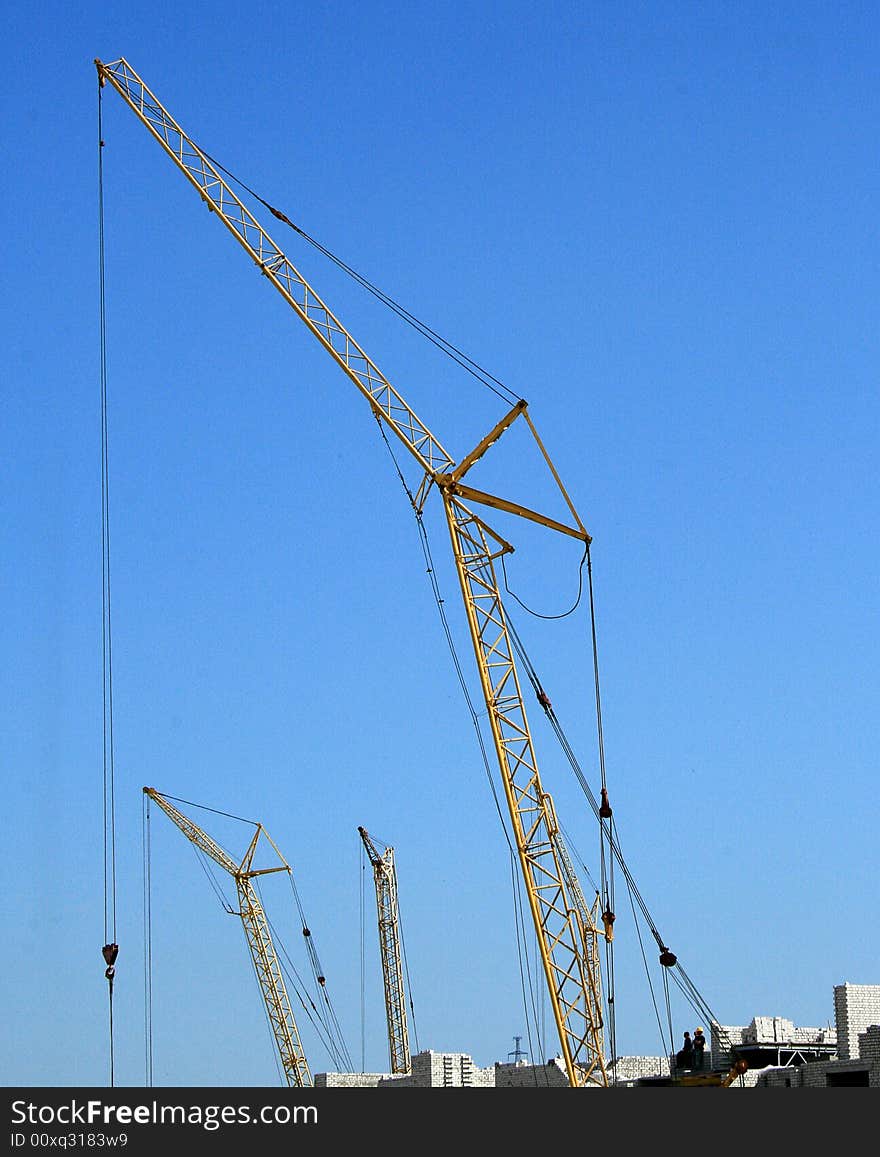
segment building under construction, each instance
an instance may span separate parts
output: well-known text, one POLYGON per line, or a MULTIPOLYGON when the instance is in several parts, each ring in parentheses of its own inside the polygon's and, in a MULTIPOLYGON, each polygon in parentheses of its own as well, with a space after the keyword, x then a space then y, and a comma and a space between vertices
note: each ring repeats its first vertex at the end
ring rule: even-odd
MULTIPOLYGON (((745 1060, 749 1066, 736 1074, 728 1087, 880 1087, 880 985, 843 984, 834 988, 835 1028, 798 1027, 783 1017, 755 1016, 748 1026, 714 1026, 711 1033, 712 1055, 708 1067, 711 1071, 734 1071, 737 1060, 745 1060)), ((315 1087, 426 1088, 464 1087, 483 1088, 543 1088, 568 1086, 567 1075, 558 1057, 536 1065, 525 1059, 480 1068, 468 1054, 424 1051, 412 1057, 411 1072, 401 1075, 357 1073, 318 1073, 315 1078, 315 1087)), ((610 1065, 612 1084, 624 1088, 651 1087, 674 1084, 674 1058, 623 1056, 610 1065)))

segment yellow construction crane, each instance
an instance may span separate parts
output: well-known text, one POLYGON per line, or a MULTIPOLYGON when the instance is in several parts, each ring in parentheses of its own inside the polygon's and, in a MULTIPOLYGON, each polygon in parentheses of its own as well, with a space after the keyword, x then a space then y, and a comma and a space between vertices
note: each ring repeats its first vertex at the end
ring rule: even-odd
POLYGON ((144 787, 143 792, 160 807, 191 842, 231 875, 235 882, 239 904, 239 912, 276 1046, 285 1082, 289 1087, 311 1087, 313 1083, 271 935, 268 921, 253 882, 256 877, 283 871, 290 873, 290 868, 261 824, 257 824, 254 834, 239 865, 191 819, 178 810, 167 798, 151 787, 144 787), (252 868, 254 858, 261 836, 268 842, 280 860, 280 865, 261 869, 252 868))
POLYGON ((381 853, 367 831, 361 826, 358 830, 373 870, 377 907, 379 942, 383 977, 391 1074, 408 1074, 411 1070, 411 1056, 409 1044, 401 947, 397 881, 393 847, 387 845, 381 853))
MULTIPOLYGON (((591 540, 542 444, 522 399, 457 463, 292 264, 227 183, 221 170, 188 136, 124 58, 108 64, 95 60, 100 84, 115 89, 266 278, 363 395, 376 418, 404 444, 424 473, 414 501, 420 513, 431 489, 440 493, 518 858, 536 934, 550 1005, 570 1086, 609 1085, 604 1049, 598 978, 590 963, 593 955, 583 939, 583 923, 571 894, 555 837, 559 829, 551 799, 542 784, 513 653, 512 639, 496 573, 496 563, 513 548, 472 509, 473 504, 515 515, 582 542, 587 550, 591 540), (468 472, 517 420, 527 425, 572 516, 571 526, 509 500, 474 488, 464 482, 468 472)), ((274 216, 291 224, 283 214, 273 209, 274 216)))
POLYGON ((610 941, 612 937, 611 924, 606 924, 603 932, 599 928, 599 912, 600 900, 598 893, 591 908, 583 892, 566 844, 561 832, 556 831, 554 838, 557 853, 569 894, 572 900, 577 917, 580 922, 580 933, 585 956, 585 975, 592 988, 592 1000, 597 1010, 601 1008, 602 1000, 600 952, 600 936, 610 941))

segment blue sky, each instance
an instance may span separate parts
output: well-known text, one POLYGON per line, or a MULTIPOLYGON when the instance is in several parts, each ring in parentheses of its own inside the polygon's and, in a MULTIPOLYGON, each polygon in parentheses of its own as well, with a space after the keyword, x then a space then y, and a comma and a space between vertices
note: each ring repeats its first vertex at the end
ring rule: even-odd
MULTIPOLYGON (((833 1023, 833 985, 878 982, 877 712, 878 165, 877 9, 863 4, 473 4, 201 5, 24 5, 8 5, 3 60, 6 197, 3 561, 4 999, 0 1078, 6 1086, 104 1085, 110 1070, 104 944, 100 356, 96 59, 126 58, 194 139, 247 185, 522 396, 587 529, 591 531, 607 777, 625 860, 663 936, 722 1024, 779 1014, 802 1026, 833 1023)), ((143 1085, 148 1023, 155 1085, 275 1085, 279 1079, 240 925, 222 911, 184 839, 157 810, 150 817, 150 934, 144 924, 143 786, 264 824, 292 869, 355 1067, 383 1071, 387 1057, 376 929, 357 826, 395 847, 418 1048, 469 1052, 481 1066, 506 1059, 517 1035, 537 1058, 557 1052, 549 1013, 527 1025, 508 848, 444 633, 407 496, 362 397, 247 260, 114 91, 102 99, 119 962, 114 990, 114 1082, 143 1085), (152 1006, 145 1012, 145 946, 152 966, 152 1006)), ((291 232, 264 215, 267 230, 455 458, 465 454, 507 408, 291 232)), ((563 620, 511 612, 594 790, 598 784, 589 623, 584 602, 563 620)), ((541 615, 557 615, 576 602, 579 550, 499 519, 518 549, 506 568, 511 590, 541 615)), ((653 1054, 664 1050, 620 882, 615 958, 618 1051, 653 1054)), ((586 873, 599 871, 593 814, 537 709, 528 703, 543 778, 586 873)), ((438 584, 472 696, 478 689, 439 502, 425 516, 438 584)), ((485 466, 487 483, 531 507, 548 501, 547 480, 513 435, 485 466)), ((274 919, 301 968, 302 934, 287 895, 274 919)), ((336 1068, 306 1017, 302 1036, 313 1072, 336 1068)), ((694 1012, 675 1002, 674 1032, 693 1027, 694 1012)))

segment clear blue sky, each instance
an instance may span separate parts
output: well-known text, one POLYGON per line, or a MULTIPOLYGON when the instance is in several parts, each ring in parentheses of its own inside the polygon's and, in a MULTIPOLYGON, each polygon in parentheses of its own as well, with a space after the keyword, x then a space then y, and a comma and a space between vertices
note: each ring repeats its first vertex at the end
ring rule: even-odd
MULTIPOLYGON (((126 58, 203 148, 312 235, 521 395, 591 535, 607 779, 626 862, 661 933, 723 1024, 774 1014, 807 1026, 833 1023, 833 985, 880 982, 878 794, 878 288, 878 10, 871 4, 339 4, 39 5, 11 2, 4 23, 3 553, 3 1023, 0 1078, 6 1086, 106 1085, 110 1064, 104 944, 100 356, 96 59, 126 58)), ((291 866, 354 1066, 384 1071, 387 1054, 371 880, 364 875, 358 825, 395 847, 418 1048, 469 1052, 480 1066, 506 1059, 517 1035, 537 1058, 558 1051, 549 1014, 526 1020, 508 849, 425 568, 416 522, 366 403, 212 216, 114 91, 103 100, 117 902, 114 1064, 117 1085, 143 1085, 148 1025, 155 1085, 277 1085, 273 1051, 238 920, 224 914, 184 839, 156 809, 151 817, 149 938, 144 919, 143 786, 263 823, 291 866), (152 1003, 145 1016, 145 945, 150 944, 152 1003)), ((276 221, 265 227, 453 455, 464 455, 507 409, 276 221)), ((585 604, 552 622, 510 609, 588 778, 598 787, 589 625, 585 604)), ((569 609, 577 594, 579 551, 505 524, 518 549, 507 568, 511 590, 545 616, 569 609)), ((654 1054, 663 1048, 620 878, 615 953, 618 1051, 654 1054)), ((538 709, 528 702, 543 777, 585 872, 599 872, 593 814, 538 709)), ((474 698, 478 688, 439 504, 429 503, 425 522, 456 646, 474 698)), ((530 506, 543 506, 546 480, 512 440, 485 466, 494 487, 530 506)), ((308 971, 289 890, 273 918, 297 968, 308 971)), ((337 1068, 305 1015, 299 1020, 312 1071, 337 1068)), ((674 1001, 674 1032, 694 1027, 692 1010, 674 1001)))

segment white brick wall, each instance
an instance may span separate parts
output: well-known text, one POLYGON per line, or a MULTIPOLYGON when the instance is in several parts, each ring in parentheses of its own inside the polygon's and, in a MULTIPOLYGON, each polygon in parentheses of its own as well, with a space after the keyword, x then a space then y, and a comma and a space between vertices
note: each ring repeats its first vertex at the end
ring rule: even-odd
POLYGON ((880 1025, 873 1025, 868 1027, 867 1031, 859 1034, 859 1057, 880 1068, 880 1025))
POLYGON ((880 1023, 880 985, 863 985, 846 983, 834 987, 834 1002, 837 1027, 838 1055, 841 1060, 857 1058, 859 1054, 859 1033, 863 1033, 869 1026, 880 1023))
POLYGON ((657 1076, 668 1076, 670 1072, 670 1063, 669 1058, 662 1056, 622 1056, 617 1058, 612 1070, 614 1078, 619 1082, 631 1081, 643 1078, 657 1076))
POLYGON ((524 1088, 547 1087, 568 1087, 567 1073, 561 1060, 549 1060, 546 1065, 537 1065, 496 1063, 494 1067, 495 1077, 495 1087, 513 1087, 524 1088))

